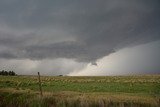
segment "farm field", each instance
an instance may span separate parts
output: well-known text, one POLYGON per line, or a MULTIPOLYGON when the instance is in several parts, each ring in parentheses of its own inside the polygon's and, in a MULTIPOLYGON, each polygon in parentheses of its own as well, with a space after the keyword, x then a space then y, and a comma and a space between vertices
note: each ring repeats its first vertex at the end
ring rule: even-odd
POLYGON ((140 75, 138 76, 105 76, 85 77, 56 76, 42 76, 41 79, 42 84, 43 96, 41 97, 39 93, 38 76, 0 76, 0 107, 29 107, 31 106, 36 107, 93 107, 160 107, 160 75, 140 75))

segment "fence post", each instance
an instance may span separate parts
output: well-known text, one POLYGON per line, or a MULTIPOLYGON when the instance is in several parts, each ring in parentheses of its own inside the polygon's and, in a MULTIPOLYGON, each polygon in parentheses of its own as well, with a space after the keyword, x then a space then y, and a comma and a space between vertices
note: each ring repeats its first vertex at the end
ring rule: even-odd
POLYGON ((40 95, 43 96, 42 91, 41 81, 40 78, 40 73, 38 72, 39 85, 40 95))

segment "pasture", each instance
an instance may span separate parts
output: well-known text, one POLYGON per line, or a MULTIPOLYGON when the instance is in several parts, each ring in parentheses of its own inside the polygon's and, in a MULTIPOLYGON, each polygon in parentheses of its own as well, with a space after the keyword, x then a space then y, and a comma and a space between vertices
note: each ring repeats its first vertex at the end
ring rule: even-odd
POLYGON ((103 76, 87 77, 83 76, 81 77, 59 76, 42 76, 41 79, 42 84, 43 96, 41 97, 39 93, 38 76, 0 76, 0 106, 13 106, 18 107, 16 106, 29 107, 31 106, 36 107, 74 107, 160 107, 160 75, 140 75, 138 76, 103 76))

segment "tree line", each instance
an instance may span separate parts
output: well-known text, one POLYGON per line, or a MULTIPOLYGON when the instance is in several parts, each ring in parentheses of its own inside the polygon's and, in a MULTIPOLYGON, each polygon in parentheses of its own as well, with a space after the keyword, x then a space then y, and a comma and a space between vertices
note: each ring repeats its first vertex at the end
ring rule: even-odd
POLYGON ((2 70, 1 72, 0 70, 0 75, 10 76, 14 76, 17 75, 14 71, 10 71, 2 70))

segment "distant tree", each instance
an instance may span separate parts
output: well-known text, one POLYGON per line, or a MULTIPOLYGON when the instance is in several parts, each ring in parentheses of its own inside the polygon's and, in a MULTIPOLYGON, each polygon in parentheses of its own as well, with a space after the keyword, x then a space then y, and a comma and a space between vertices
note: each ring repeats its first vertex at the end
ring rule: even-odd
POLYGON ((7 75, 11 76, 15 76, 17 74, 13 71, 6 71, 2 70, 1 72, 0 70, 0 75, 2 75, 9 76, 7 75))
POLYGON ((8 73, 6 70, 4 74, 5 75, 6 75, 7 77, 8 73))
POLYGON ((16 75, 15 72, 11 71, 11 75, 14 76, 16 75))
POLYGON ((3 69, 1 74, 4 75, 5 74, 4 71, 3 69))
POLYGON ((12 72, 10 71, 9 70, 8 75, 12 75, 12 72))

